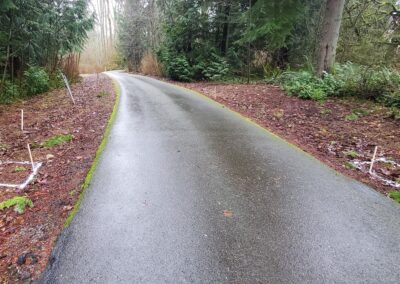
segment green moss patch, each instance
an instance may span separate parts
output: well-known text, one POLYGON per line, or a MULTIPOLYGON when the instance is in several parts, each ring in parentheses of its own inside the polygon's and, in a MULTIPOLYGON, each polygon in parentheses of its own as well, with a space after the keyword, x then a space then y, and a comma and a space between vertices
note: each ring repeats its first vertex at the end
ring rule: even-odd
POLYGON ((393 191, 391 192, 390 192, 388 196, 397 202, 400 203, 400 192, 398 191, 393 191))
POLYGON ((51 148, 59 145, 65 143, 70 142, 73 140, 73 136, 71 134, 67 134, 65 135, 62 134, 54 136, 42 143, 42 146, 45 148, 51 148))
POLYGON ((17 196, 10 199, 4 201, 0 203, 0 211, 11 207, 14 206, 14 211, 20 214, 24 213, 26 206, 33 207, 33 201, 28 198, 24 196, 17 196))

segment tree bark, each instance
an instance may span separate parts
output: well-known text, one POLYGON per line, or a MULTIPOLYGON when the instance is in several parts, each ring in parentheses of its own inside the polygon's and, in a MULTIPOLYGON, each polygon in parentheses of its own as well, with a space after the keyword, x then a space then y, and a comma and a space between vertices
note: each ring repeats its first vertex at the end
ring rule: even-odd
POLYGON ((225 1, 224 18, 223 31, 222 40, 220 44, 221 53, 225 56, 229 46, 229 30, 230 22, 229 24, 230 18, 230 0, 225 1))
POLYGON ((337 45, 339 37, 341 23, 343 11, 344 10, 345 0, 327 0, 324 16, 321 34, 321 38, 319 48, 319 52, 317 53, 317 57, 316 76, 322 76, 324 71, 329 72, 331 71, 335 61, 337 45))

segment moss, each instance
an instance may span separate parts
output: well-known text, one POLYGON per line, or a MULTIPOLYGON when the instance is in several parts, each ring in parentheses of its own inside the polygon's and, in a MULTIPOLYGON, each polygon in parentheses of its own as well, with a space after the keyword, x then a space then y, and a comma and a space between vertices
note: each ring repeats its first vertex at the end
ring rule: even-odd
POLYGON ((96 153, 96 155, 91 167, 86 177, 82 186, 82 190, 79 196, 79 198, 70 214, 66 220, 64 224, 65 228, 69 227, 71 223, 78 211, 87 189, 88 188, 93 177, 93 175, 98 165, 100 157, 105 148, 111 129, 116 117, 120 99, 120 87, 118 83, 113 78, 113 83, 114 89, 116 93, 116 99, 111 116, 110 117, 105 131, 103 137, 102 141, 96 153))
POLYGON ((352 150, 347 151, 343 152, 344 154, 345 155, 349 157, 354 159, 360 156, 358 153, 352 150))
POLYGON ((0 143, 0 150, 7 150, 9 147, 7 144, 0 143))
POLYGON ((354 121, 359 119, 359 116, 357 114, 353 113, 348 115, 345 117, 346 122, 347 121, 354 121))
POLYGON ((54 136, 42 143, 42 146, 46 148, 51 148, 64 143, 72 141, 73 137, 71 134, 69 134, 65 135, 61 134, 59 135, 54 136))
POLYGON ((356 169, 355 165, 347 161, 346 161, 344 165, 345 168, 348 169, 356 169))
POLYGON ((19 173, 17 172, 22 172, 26 171, 26 168, 21 166, 16 166, 14 170, 14 172, 19 173))
POLYGON ((0 211, 9 208, 13 206, 15 206, 14 211, 20 214, 24 213, 25 209, 26 206, 33 207, 33 201, 28 198, 24 196, 17 196, 10 199, 4 201, 0 203, 0 211))
POLYGON ((390 192, 388 196, 397 202, 400 203, 400 191, 394 191, 390 192))

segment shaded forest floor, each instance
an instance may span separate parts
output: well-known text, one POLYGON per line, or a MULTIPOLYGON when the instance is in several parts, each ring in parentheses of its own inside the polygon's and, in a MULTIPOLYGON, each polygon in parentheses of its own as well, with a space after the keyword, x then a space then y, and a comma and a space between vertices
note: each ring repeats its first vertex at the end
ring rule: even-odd
POLYGON ((375 103, 351 98, 332 98, 322 103, 298 98, 285 95, 279 87, 261 84, 246 85, 240 84, 192 83, 174 83, 199 92, 245 116, 299 147, 340 172, 367 184, 384 194, 394 190, 400 190, 400 121, 388 117, 389 109, 375 103), (374 166, 372 176, 368 173, 375 146, 379 146, 377 154, 377 161, 374 166))
POLYGON ((65 221, 79 197, 81 186, 93 161, 115 101, 115 94, 111 79, 103 75, 99 77, 93 76, 87 77, 80 83, 73 85, 72 91, 77 105, 73 105, 65 90, 59 90, 33 97, 10 106, 0 105, 0 163, 0 183, 19 183, 28 176, 31 171, 30 165, 3 164, 7 161, 30 161, 26 144, 30 143, 34 160, 44 162, 35 181, 23 190, 0 187, 0 203, 16 196, 25 196, 33 201, 33 208, 27 207, 24 213, 19 214, 11 208, 0 211, 0 283, 16 283, 37 277, 45 268, 55 241, 63 228, 65 221), (24 109, 25 117, 25 132, 20 131, 20 109, 24 109))

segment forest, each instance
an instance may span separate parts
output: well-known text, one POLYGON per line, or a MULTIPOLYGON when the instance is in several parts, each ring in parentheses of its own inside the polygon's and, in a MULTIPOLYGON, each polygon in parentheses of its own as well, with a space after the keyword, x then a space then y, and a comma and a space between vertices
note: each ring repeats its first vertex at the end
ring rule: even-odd
POLYGON ((328 96, 358 96, 381 102, 392 107, 400 107, 400 98, 398 90, 400 76, 397 70, 399 62, 399 4, 395 1, 369 0, 365 1, 351 0, 346 1, 292 0, 278 1, 274 0, 242 1, 225 0, 211 1, 187 0, 153 0, 145 1, 135 0, 133 1, 119 1, 118 22, 118 48, 128 69, 154 75, 164 75, 174 80, 185 81, 245 81, 259 80, 282 85, 288 94, 295 95, 307 99, 323 100, 328 96), (331 55, 329 66, 322 66, 324 59, 321 53, 325 47, 327 31, 324 27, 332 27, 335 22, 331 12, 337 7, 336 15, 341 19, 333 32, 340 35, 333 44, 337 52, 331 55))
POLYGON ((84 69, 91 71, 126 67, 130 70, 152 75, 163 76, 180 81, 263 81, 282 85, 286 93, 307 99, 322 100, 329 96, 358 96, 377 101, 391 107, 399 107, 400 103, 398 89, 400 78, 398 71, 399 57, 399 27, 400 21, 398 1, 369 0, 365 1, 273 0, 219 0, 215 1, 185 0, 132 0, 98 1, 75 0, 39 1, 5 0, 0 3, 1 18, 0 23, 0 102, 9 103, 17 98, 42 92, 61 85, 58 71, 63 70, 71 80, 77 78, 79 61, 82 52, 90 46, 90 52, 84 53, 80 72, 84 69), (332 50, 328 60, 323 55, 327 39, 332 50), (336 34, 334 38, 328 36, 336 34))
POLYGON ((94 27, 95 15, 89 11, 88 0, 57 0, 53 1, 23 0, 1 0, 0 5, 0 67, 1 71, 0 86, 0 102, 9 103, 20 97, 33 95, 44 92, 52 88, 60 87, 63 83, 58 72, 62 69, 72 81, 78 76, 76 66, 79 59, 79 53, 83 48, 86 42, 88 32, 94 27))

